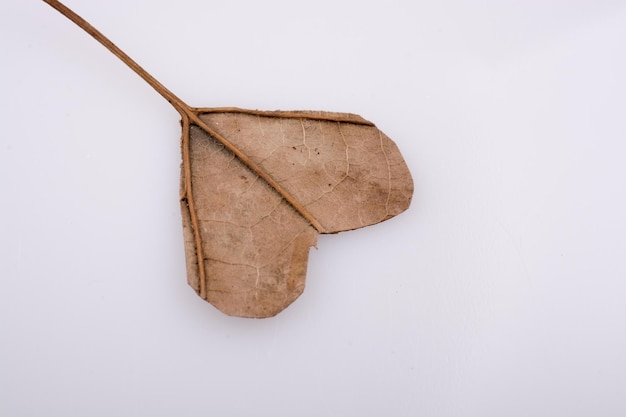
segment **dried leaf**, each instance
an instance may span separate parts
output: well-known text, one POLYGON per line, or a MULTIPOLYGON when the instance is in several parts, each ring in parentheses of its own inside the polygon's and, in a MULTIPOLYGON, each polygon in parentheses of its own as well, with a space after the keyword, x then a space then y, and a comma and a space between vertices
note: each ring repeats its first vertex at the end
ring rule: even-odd
POLYGON ((411 176, 396 145, 371 123, 355 115, 317 112, 255 112, 237 109, 195 109, 199 117, 210 130, 194 125, 189 125, 189 171, 183 174, 183 214, 189 283, 201 296, 227 314, 248 317, 268 317, 280 312, 303 292, 309 248, 316 243, 318 233, 335 233, 381 222, 408 208, 413 189, 411 176), (215 136, 224 138, 253 162, 252 169, 225 147, 215 136), (195 217, 190 208, 185 175, 190 175, 189 185, 193 191, 195 217))
POLYGON ((228 315, 259 318, 274 316, 293 302, 304 290, 309 249, 316 244, 318 233, 335 233, 375 224, 395 216, 408 208, 414 190, 411 175, 395 143, 368 121, 354 114, 305 111, 269 112, 231 108, 192 108, 169 91, 99 32, 57 0, 44 0, 89 33, 136 72, 172 104, 182 117, 182 145, 181 200, 188 283, 201 297, 228 315))

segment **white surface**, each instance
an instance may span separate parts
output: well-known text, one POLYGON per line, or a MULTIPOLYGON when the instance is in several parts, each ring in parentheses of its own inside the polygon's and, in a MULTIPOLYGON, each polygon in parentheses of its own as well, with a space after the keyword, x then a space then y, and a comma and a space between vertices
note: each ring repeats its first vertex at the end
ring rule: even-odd
POLYGON ((358 113, 371 120, 397 142, 415 178, 416 192, 411 210, 386 223, 354 232, 322 237, 310 258, 307 289, 301 298, 276 318, 259 321, 226 317, 198 298, 186 284, 178 203, 179 134, 178 113, 112 55, 42 1, 4 0, 0 5, 1 84, 0 185, 0 416, 15 416, 621 416, 626 415, 626 197, 626 6, 623 1, 384 1, 321 0, 317 2, 153 0, 67 1, 68 5, 101 30, 190 105, 278 109, 320 109, 358 113))

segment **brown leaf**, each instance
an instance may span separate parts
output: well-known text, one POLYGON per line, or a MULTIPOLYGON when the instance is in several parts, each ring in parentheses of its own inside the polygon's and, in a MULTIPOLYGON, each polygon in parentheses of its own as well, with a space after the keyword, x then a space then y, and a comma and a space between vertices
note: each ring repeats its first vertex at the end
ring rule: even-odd
POLYGON ((99 32, 57 0, 44 0, 89 33, 128 65, 170 102, 182 117, 182 143, 181 202, 188 282, 201 297, 228 315, 259 318, 273 316, 291 304, 304 290, 309 249, 316 244, 318 233, 335 233, 375 224, 395 216, 408 208, 414 190, 411 175, 395 143, 368 121, 354 114, 305 111, 271 112, 233 108, 192 108, 169 91, 99 32))
POLYGON ((356 115, 319 112, 264 112, 235 109, 194 109, 200 119, 210 130, 192 124, 188 126, 189 153, 187 174, 183 171, 183 213, 189 283, 201 296, 227 314, 246 317, 269 317, 283 310, 301 294, 304 288, 309 247, 316 244, 318 233, 335 233, 381 222, 407 209, 414 189, 411 176, 396 145, 371 123, 356 115), (213 136, 223 137, 253 162, 252 169, 213 136), (195 215, 188 204, 191 197, 194 201, 195 215), (193 191, 190 198, 188 186, 193 191))

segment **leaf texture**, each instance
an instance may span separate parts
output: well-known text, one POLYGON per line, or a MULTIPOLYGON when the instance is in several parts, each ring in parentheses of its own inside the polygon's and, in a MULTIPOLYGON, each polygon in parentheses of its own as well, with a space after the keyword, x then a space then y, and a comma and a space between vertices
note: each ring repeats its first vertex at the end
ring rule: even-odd
MULTIPOLYGON (((193 124, 189 124, 189 182, 192 189, 197 228, 192 220, 194 216, 187 199, 183 198, 182 205, 189 284, 204 298, 226 314, 245 317, 270 317, 283 310, 301 294, 304 288, 309 248, 315 245, 318 233, 335 233, 378 223, 396 215, 408 208, 413 192, 413 183, 407 167, 396 145, 370 122, 351 114, 319 112, 265 112, 236 109, 194 109, 209 131, 193 124), (256 165, 253 170, 210 133, 228 141, 256 165), (278 191, 260 176, 261 172, 279 184, 283 191, 278 191), (290 201, 296 202, 301 208, 297 209, 290 201), (314 218, 315 227, 307 218, 314 218)), ((183 169, 182 194, 185 195, 185 169, 183 169)))

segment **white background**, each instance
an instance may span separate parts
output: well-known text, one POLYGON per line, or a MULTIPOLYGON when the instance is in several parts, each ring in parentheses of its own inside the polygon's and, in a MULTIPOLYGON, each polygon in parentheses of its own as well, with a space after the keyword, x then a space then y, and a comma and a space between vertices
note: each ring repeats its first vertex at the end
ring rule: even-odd
POLYGON ((271 110, 316 109, 357 113, 369 119, 397 142, 414 176, 416 190, 411 209, 388 222, 356 231, 322 237, 310 256, 307 287, 300 299, 274 319, 254 320, 227 317, 196 296, 186 283, 178 198, 179 136, 178 113, 105 49, 42 1, 3 0, 0 6, 0 368, 0 416, 626 416, 626 4, 622 1, 424 1, 148 0, 67 1, 68 5, 97 27, 184 100, 194 106, 233 106, 271 110))

